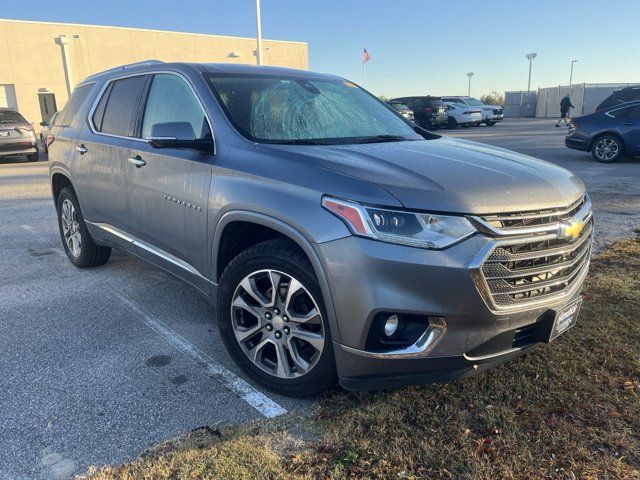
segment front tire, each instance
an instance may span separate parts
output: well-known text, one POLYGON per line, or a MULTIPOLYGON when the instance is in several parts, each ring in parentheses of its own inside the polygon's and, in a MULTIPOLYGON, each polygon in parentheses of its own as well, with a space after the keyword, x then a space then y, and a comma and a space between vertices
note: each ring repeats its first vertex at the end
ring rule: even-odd
POLYGON ((82 215, 75 193, 70 188, 63 188, 59 194, 57 203, 58 221, 60 233, 63 245, 68 258, 77 268, 90 268, 105 264, 108 260, 111 252, 111 248, 100 246, 95 244, 89 233, 82 215))
POLYGON ((300 397, 311 396, 327 389, 335 383, 336 373, 331 338, 321 291, 313 270, 306 257, 286 240, 275 239, 252 246, 233 259, 222 274, 218 295, 217 310, 218 325, 221 336, 234 361, 254 380, 269 389, 285 395, 300 397))
POLYGON ((495 125, 497 123, 493 121, 486 121, 485 124, 490 127, 495 125))
POLYGON ((616 136, 606 134, 595 139, 592 150, 592 157, 597 161, 601 163, 612 163, 617 161, 623 154, 624 147, 620 139, 616 136))

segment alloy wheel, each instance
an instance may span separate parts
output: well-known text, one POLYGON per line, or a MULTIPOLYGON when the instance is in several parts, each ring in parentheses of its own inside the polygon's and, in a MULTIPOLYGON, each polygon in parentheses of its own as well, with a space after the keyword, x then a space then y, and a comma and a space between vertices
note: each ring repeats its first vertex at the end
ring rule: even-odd
POLYGON ((312 370, 320 358, 325 345, 325 334, 321 312, 316 301, 310 292, 301 282, 291 275, 275 270, 259 270, 248 275, 239 283, 232 297, 231 308, 232 327, 236 339, 242 350, 255 366, 269 374, 279 378, 296 378, 304 375, 312 370))
POLYGON ((619 146, 618 142, 611 138, 603 138, 598 141, 595 146, 594 149, 596 156, 601 160, 607 161, 611 160, 617 156, 619 151, 619 146))
POLYGON ((73 257, 79 257, 81 253, 82 243, 80 228, 75 207, 69 199, 65 199, 62 204, 61 211, 62 226, 64 239, 69 251, 73 257))

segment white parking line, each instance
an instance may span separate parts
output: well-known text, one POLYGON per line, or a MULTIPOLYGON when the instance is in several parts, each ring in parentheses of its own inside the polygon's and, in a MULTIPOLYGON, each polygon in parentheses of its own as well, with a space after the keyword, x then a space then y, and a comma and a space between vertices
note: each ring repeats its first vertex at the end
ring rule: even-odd
POLYGON ((207 373, 215 378, 264 416, 270 418, 285 414, 287 410, 215 361, 215 360, 192 344, 134 301, 115 291, 110 290, 121 304, 134 313, 147 326, 160 335, 173 346, 187 355, 199 366, 203 368, 207 373))

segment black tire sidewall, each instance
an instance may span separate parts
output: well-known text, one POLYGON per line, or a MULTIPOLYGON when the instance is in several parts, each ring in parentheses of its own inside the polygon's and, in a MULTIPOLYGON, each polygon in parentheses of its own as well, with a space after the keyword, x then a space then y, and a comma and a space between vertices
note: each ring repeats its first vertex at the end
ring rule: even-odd
POLYGON ((309 265, 299 261, 299 254, 283 255, 284 251, 279 241, 269 241, 255 246, 242 253, 231 262, 222 275, 217 296, 217 315, 219 332, 229 352, 234 359, 254 380, 270 389, 287 395, 303 397, 313 395, 330 387, 336 381, 335 362, 329 326, 321 290, 309 265), (236 340, 231 321, 231 304, 235 290, 244 277, 251 273, 263 269, 278 270, 294 277, 304 285, 313 296, 321 311, 325 338, 325 344, 321 356, 312 371, 299 378, 291 379, 281 379, 268 374, 255 365, 247 357, 236 340))
POLYGON ((448 125, 447 123, 448 128, 452 129, 456 129, 458 127, 458 123, 456 119, 452 117, 451 116, 448 120, 448 125))
POLYGON ((58 215, 58 224, 62 243, 68 258, 76 266, 82 268, 88 266, 91 260, 90 248, 93 244, 85 223, 78 201, 73 191, 67 188, 63 188, 58 197, 58 201, 56 207, 58 215), (64 234, 62 224, 62 205, 65 200, 70 200, 74 207, 79 225, 81 237, 81 252, 78 257, 74 257, 71 253, 64 238, 64 234))

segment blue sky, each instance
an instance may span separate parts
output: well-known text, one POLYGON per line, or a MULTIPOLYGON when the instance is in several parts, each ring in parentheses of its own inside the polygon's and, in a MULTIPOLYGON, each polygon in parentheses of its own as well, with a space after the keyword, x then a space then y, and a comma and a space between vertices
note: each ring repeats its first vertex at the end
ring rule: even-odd
MULTIPOLYGON (((412 94, 467 94, 467 72, 474 71, 472 94, 478 96, 485 92, 527 89, 528 63, 524 57, 527 52, 538 52, 533 69, 532 88, 568 84, 571 59, 578 59, 574 72, 574 83, 640 82, 640 36, 638 24, 640 0, 622 0, 563 2, 544 0, 533 1, 451 0, 443 1, 411 0, 262 0, 263 37, 309 42, 310 69, 340 75, 362 83, 362 48, 366 47, 374 59, 367 64, 366 87, 378 95, 396 96, 412 94)), ((102 2, 82 0, 55 0, 55 8, 50 0, 31 0, 27 2, 4 1, 1 14, 5 18, 109 25, 243 36, 255 36, 255 0, 111 0, 102 2)))

